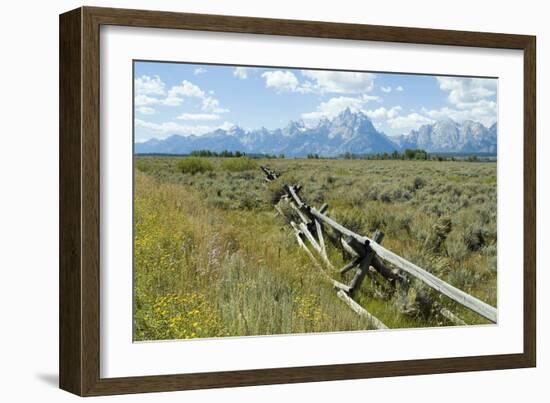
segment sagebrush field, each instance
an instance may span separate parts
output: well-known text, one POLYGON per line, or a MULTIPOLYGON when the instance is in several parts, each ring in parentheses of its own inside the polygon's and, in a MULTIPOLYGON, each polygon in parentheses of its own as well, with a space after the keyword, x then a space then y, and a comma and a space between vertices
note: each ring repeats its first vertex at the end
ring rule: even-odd
MULTIPOLYGON (((496 162, 291 159, 255 160, 244 158, 156 157, 135 156, 134 218, 134 340, 148 340, 366 330, 368 324, 343 304, 297 244, 294 235, 282 218, 274 213, 273 202, 278 196, 278 183, 267 184, 259 167, 264 164, 281 173, 284 183, 301 183, 303 199, 315 207, 328 202, 330 216, 353 231, 368 235, 379 229, 385 233, 384 246, 458 288, 496 307, 497 300, 496 162)), ((418 284, 405 296, 390 292, 366 280, 354 299, 391 328, 406 328, 451 325, 431 310, 433 300, 450 309, 469 324, 490 323, 474 313, 418 284)), ((336 266, 343 262, 341 250, 331 246, 328 252, 336 266)), ((350 272, 343 278, 335 271, 331 276, 340 281, 349 280, 350 272)))

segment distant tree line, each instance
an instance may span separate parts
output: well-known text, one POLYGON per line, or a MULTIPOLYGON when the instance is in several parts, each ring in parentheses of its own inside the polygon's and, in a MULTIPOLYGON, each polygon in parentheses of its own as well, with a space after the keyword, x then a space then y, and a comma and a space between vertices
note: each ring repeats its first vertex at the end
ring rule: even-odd
POLYGON ((285 159, 285 154, 281 154, 283 153, 277 155, 273 154, 265 154, 260 156, 260 157, 270 159, 285 159))
POLYGON ((391 153, 386 152, 382 153, 368 154, 355 154, 348 152, 343 155, 343 159, 358 159, 381 160, 426 160, 431 159, 427 151, 420 149, 405 149, 402 153, 396 150, 391 153))
MULTIPOLYGON (((477 155, 465 155, 457 156, 449 155, 431 154, 423 149, 406 149, 402 152, 397 151, 371 154, 358 154, 347 152, 339 157, 340 158, 351 160, 419 160, 448 161, 455 161, 457 160, 471 162, 478 162, 487 160, 487 156, 479 158, 477 155)), ((225 150, 218 152, 205 149, 192 151, 189 155, 199 157, 211 157, 234 158, 247 157, 252 158, 281 159, 285 159, 285 154, 247 154, 246 152, 225 150)), ((307 159, 332 159, 335 157, 328 157, 320 155, 317 153, 310 153, 306 155, 307 159)))
POLYGON ((480 162, 495 161, 497 156, 489 155, 480 155, 460 153, 453 154, 449 153, 447 154, 429 153, 425 150, 421 149, 405 149, 402 153, 397 151, 372 154, 360 154, 346 153, 340 158, 349 159, 383 160, 420 160, 443 161, 455 161, 480 162))
POLYGON ((204 157, 214 157, 235 158, 243 157, 247 154, 246 153, 238 151, 233 152, 233 151, 224 150, 220 152, 217 152, 204 149, 206 150, 196 150, 191 152, 190 154, 191 156, 204 157))
POLYGON ((224 150, 220 152, 213 151, 205 149, 203 150, 195 150, 190 153, 191 156, 202 157, 211 157, 234 158, 238 158, 247 156, 251 158, 284 159, 286 155, 282 154, 277 155, 273 154, 255 154, 247 155, 245 152, 224 150))
MULTIPOLYGON (((395 151, 391 153, 386 152, 373 154, 355 154, 348 152, 341 156, 342 158, 350 160, 358 159, 375 160, 415 160, 424 161, 428 160, 435 161, 456 161, 457 157, 435 154, 431 154, 420 148, 406 148, 403 152, 395 151)), ((480 159, 475 155, 470 155, 469 157, 463 158, 458 157, 458 159, 470 162, 476 162, 480 159)))

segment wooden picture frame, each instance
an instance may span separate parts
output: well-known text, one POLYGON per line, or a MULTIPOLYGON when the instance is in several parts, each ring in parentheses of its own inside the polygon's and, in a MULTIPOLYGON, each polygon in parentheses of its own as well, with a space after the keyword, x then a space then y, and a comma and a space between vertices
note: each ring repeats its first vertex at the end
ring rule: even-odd
POLYGON ((536 128, 536 43, 535 36, 366 25, 193 14, 152 11, 83 7, 60 15, 60 308, 60 388, 84 396, 305 382, 426 374, 532 367, 536 365, 536 128), (523 353, 498 355, 314 366, 117 378, 100 378, 99 252, 100 242, 100 178, 99 115, 100 29, 102 25, 160 28, 342 39, 522 50, 524 63, 524 221, 523 292, 524 298, 523 353))

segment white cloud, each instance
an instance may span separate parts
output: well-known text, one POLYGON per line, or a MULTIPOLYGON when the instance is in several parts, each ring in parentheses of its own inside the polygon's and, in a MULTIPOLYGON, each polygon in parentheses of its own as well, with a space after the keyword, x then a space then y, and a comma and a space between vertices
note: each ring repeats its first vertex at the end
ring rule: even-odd
POLYGON ((217 127, 218 129, 227 130, 231 129, 237 126, 233 123, 228 121, 224 121, 221 125, 217 127))
POLYGON ((378 108, 374 110, 370 110, 366 111, 366 115, 370 118, 375 120, 386 119, 392 119, 398 116, 399 112, 402 110, 401 106, 394 106, 393 108, 387 109, 383 107, 378 108))
MULTIPOLYGON (((386 124, 390 131, 407 132, 414 129, 418 129, 421 125, 433 123, 434 121, 449 118, 459 122, 466 120, 473 120, 489 126, 497 121, 497 104, 494 98, 496 94, 496 80, 488 79, 445 77, 436 77, 440 89, 448 93, 447 99, 451 106, 445 106, 435 109, 422 108, 419 112, 413 111, 406 115, 400 115, 401 108, 395 107, 390 109, 380 108, 366 112, 368 116, 379 123, 386 124)), ((399 86, 392 89, 396 91, 403 91, 403 87, 399 86)))
POLYGON ((242 80, 244 80, 248 78, 248 74, 250 69, 245 67, 237 67, 233 70, 233 74, 236 78, 237 77, 242 80))
POLYGON ((216 126, 202 125, 187 125, 169 121, 170 122, 157 123, 144 121, 140 119, 135 119, 135 125, 136 127, 153 133, 153 136, 144 136, 142 132, 139 137, 139 141, 144 141, 151 137, 155 137, 161 139, 174 134, 182 135, 186 136, 191 135, 197 135, 199 136, 220 128, 228 129, 234 125, 230 122, 225 122, 221 125, 216 126))
POLYGON ((344 96, 334 97, 325 102, 323 102, 318 106, 316 111, 301 114, 302 119, 310 124, 314 123, 322 118, 327 118, 331 119, 347 108, 349 108, 354 111, 362 110, 362 109, 367 102, 380 99, 376 96, 370 96, 366 94, 358 97, 348 97, 344 96))
POLYGON ((141 106, 137 108, 136 107, 137 112, 138 112, 145 115, 151 115, 155 113, 155 109, 145 106, 141 106))
POLYGON ((178 106, 183 103, 183 99, 179 97, 175 96, 170 96, 163 98, 150 97, 146 95, 140 94, 142 95, 136 95, 135 100, 135 106, 137 107, 149 105, 157 105, 174 106, 178 106))
POLYGON ((219 100, 206 94, 200 87, 184 79, 179 86, 175 86, 170 89, 166 101, 168 105, 178 105, 178 102, 181 103, 183 97, 197 98, 201 100, 201 110, 205 112, 220 113, 225 113, 229 111, 228 109, 220 107, 219 100))
POLYGON ((434 120, 416 112, 409 113, 408 115, 400 115, 402 107, 398 105, 390 108, 380 107, 376 109, 366 111, 367 116, 373 120, 373 122, 377 128, 382 128, 385 124, 395 135, 398 132, 407 132, 413 129, 417 129, 424 124, 433 123, 434 120))
POLYGON ((381 85, 380 90, 385 93, 389 93, 393 91, 401 92, 405 90, 404 89, 401 85, 392 88, 391 86, 382 86, 381 85))
POLYGON ((346 93, 348 94, 368 92, 372 90, 376 75, 371 73, 349 72, 325 71, 302 70, 300 74, 312 81, 304 83, 304 87, 316 92, 327 93, 346 93))
POLYGON ((166 94, 163 83, 159 80, 157 75, 154 79, 151 79, 147 76, 143 76, 136 80, 135 86, 136 90, 135 103, 136 106, 154 105, 177 106, 181 105, 183 102, 183 97, 204 97, 204 92, 197 86, 185 80, 180 85, 172 87, 166 94), (163 98, 149 96, 151 95, 165 95, 163 98))
POLYGON ((220 119, 220 116, 216 114, 194 113, 183 113, 183 114, 177 117, 177 119, 184 120, 206 121, 211 121, 220 119))
POLYGON ((135 83, 134 88, 136 94, 151 95, 164 95, 165 91, 165 83, 161 80, 159 76, 149 77, 151 76, 143 75, 140 77, 135 79, 135 83))
POLYGON ((448 99, 450 103, 460 108, 465 108, 480 101, 491 97, 496 94, 496 79, 490 79, 469 78, 447 77, 437 77, 440 89, 449 92, 448 99))
POLYGON ((287 91, 292 92, 303 92, 300 85, 299 81, 293 73, 289 71, 284 71, 278 70, 276 71, 271 71, 265 72, 261 75, 265 80, 265 84, 267 88, 272 88, 279 92, 287 91))
MULTIPOLYGON (((198 86, 184 79, 180 84, 172 87, 167 93, 163 92, 166 96, 162 98, 160 97, 153 97, 143 93, 136 93, 135 100, 135 107, 142 107, 152 105, 177 106, 182 104, 185 98, 196 98, 200 100, 201 104, 201 110, 205 112, 216 113, 225 113, 230 111, 220 106, 220 102, 212 96, 213 91, 209 91, 209 96, 198 86)), ((146 88, 145 92, 152 92, 153 85, 151 84, 152 80, 148 78, 141 81, 141 88, 146 88)))
POLYGON ((439 109, 428 110, 425 108, 421 109, 423 113, 432 118, 437 120, 445 118, 450 118, 459 122, 466 120, 470 120, 479 122, 488 127, 495 123, 497 120, 497 103, 493 101, 485 100, 477 102, 466 109, 455 109, 447 107, 443 107, 439 109))
POLYGON ((180 85, 172 87, 168 93, 168 97, 176 97, 178 96, 204 98, 205 94, 198 86, 186 80, 183 80, 180 85))
POLYGON ((207 97, 203 98, 202 103, 201 110, 206 112, 219 113, 225 113, 229 112, 229 109, 220 107, 220 104, 218 100, 212 97, 207 97))
POLYGON ((183 102, 183 98, 173 94, 169 94, 166 98, 160 101, 161 104, 167 106, 178 106, 182 104, 183 102))
POLYGON ((139 94, 135 96, 135 106, 142 106, 158 104, 162 102, 162 100, 158 98, 150 97, 146 95, 142 94, 139 94))
POLYGON ((359 94, 371 91, 373 87, 374 80, 376 76, 370 73, 322 71, 301 70, 301 75, 306 80, 300 81, 296 75, 291 71, 287 70, 276 70, 263 73, 262 76, 265 79, 267 88, 272 88, 279 92, 318 93, 322 93, 359 94))
POLYGON ((387 124, 393 129, 399 129, 404 132, 419 128, 421 125, 426 124, 433 123, 434 120, 415 112, 414 112, 404 116, 399 116, 392 118, 388 119, 387 124))
POLYGON ((195 69, 194 70, 194 75, 198 75, 206 73, 208 71, 204 68, 200 67, 195 69))
POLYGON ((448 101, 454 108, 445 107, 431 110, 423 109, 423 113, 434 119, 450 118, 457 121, 471 120, 479 122, 486 126, 490 126, 497 121, 497 103, 493 99, 496 94, 497 86, 497 81, 493 79, 467 78, 452 77, 436 77, 441 90, 448 92, 448 101))

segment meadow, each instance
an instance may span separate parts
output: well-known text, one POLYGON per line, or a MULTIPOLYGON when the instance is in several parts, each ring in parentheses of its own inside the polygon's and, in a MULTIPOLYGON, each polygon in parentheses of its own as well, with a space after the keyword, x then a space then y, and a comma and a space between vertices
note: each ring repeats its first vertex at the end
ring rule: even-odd
MULTIPOLYGON (((254 160, 242 158, 160 157, 136 156, 134 193, 134 340, 149 340, 364 330, 370 325, 346 306, 299 247, 289 225, 273 211, 282 183, 298 183, 303 186, 302 197, 315 208, 328 202, 328 214, 346 227, 361 234, 371 235, 377 228, 385 233, 384 246, 453 285, 494 306, 497 298, 496 162, 293 159, 254 160), (266 183, 260 164, 282 173, 280 182, 266 183)), ((476 314, 416 283, 407 295, 389 292, 367 279, 353 298, 392 329, 452 325, 430 308, 434 301, 452 311, 469 324, 489 323, 476 314)), ((329 257, 337 267, 345 262, 341 250, 330 247, 329 257)), ((341 276, 336 272, 331 274, 337 281, 348 282, 353 273, 341 276)))

